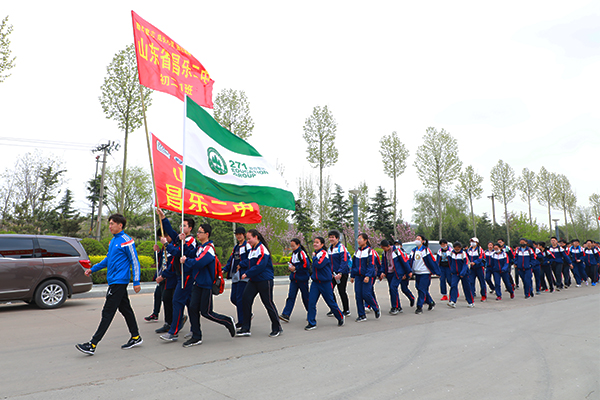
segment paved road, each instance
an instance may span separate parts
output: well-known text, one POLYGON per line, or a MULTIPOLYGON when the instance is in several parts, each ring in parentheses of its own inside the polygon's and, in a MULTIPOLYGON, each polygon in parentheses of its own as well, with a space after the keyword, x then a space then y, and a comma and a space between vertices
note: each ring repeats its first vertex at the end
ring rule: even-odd
MULTIPOLYGON (((404 314, 393 316, 385 314, 377 321, 368 313, 369 321, 358 324, 352 320, 339 329, 334 320, 325 316, 325 304, 319 303, 318 330, 304 331, 305 313, 298 307, 281 337, 270 339, 267 315, 257 301, 251 338, 231 338, 223 327, 202 319, 204 344, 186 349, 179 343, 161 343, 153 331, 160 323, 145 323, 141 318, 151 312, 152 297, 150 293, 131 296, 144 340, 143 346, 124 351, 118 347, 129 338, 124 320, 118 315, 93 357, 85 356, 74 349, 74 344, 89 340, 99 321, 103 298, 73 298, 58 310, 46 311, 18 304, 0 306, 0 398, 42 399, 139 399, 199 398, 214 399, 391 399, 400 396, 404 399, 600 399, 600 287, 588 286, 523 300, 521 292, 515 300, 489 301, 469 310, 462 300, 454 310, 440 303, 433 311, 416 316, 406 304, 404 314)), ((235 313, 226 293, 215 298, 215 310, 229 314, 235 313)), ((276 305, 282 308, 288 287, 279 285, 274 288, 276 305)), ((378 298, 388 308, 385 282, 376 285, 378 298)), ((440 298, 434 287, 434 298, 440 298)))

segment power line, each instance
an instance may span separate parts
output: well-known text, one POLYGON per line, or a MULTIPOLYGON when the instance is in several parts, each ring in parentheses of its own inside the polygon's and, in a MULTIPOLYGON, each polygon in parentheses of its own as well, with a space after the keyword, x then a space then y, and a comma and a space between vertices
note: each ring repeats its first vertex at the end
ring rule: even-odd
POLYGON ((97 146, 96 144, 80 143, 69 142, 63 141, 56 141, 33 139, 18 138, 6 137, 0 137, 0 141, 11 142, 16 142, 14 143, 4 143, 2 144, 8 146, 27 147, 31 147, 31 144, 36 144, 36 147, 45 148, 55 149, 72 150, 84 150, 88 151, 91 150, 97 146))

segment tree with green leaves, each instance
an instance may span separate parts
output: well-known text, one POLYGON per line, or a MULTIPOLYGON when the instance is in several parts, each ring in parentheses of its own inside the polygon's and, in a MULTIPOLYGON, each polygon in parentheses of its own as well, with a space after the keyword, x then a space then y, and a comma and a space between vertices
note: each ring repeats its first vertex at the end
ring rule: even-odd
POLYGON ((15 63, 16 57, 11 57, 12 50, 10 48, 10 36, 13 30, 13 26, 8 23, 8 15, 0 22, 0 83, 5 81, 11 74, 7 72, 14 67, 15 63))
POLYGON ((483 192, 483 189, 481 185, 483 181, 483 177, 475 172, 473 166, 469 165, 465 170, 460 173, 459 178, 460 190, 459 194, 469 201, 473 234, 475 236, 477 236, 477 232, 473 207, 473 199, 480 199, 483 192))
POLYGON ((375 195, 371 200, 369 208, 369 223, 375 230, 380 232, 384 235, 386 239, 392 239, 392 235, 394 235, 394 230, 391 207, 392 205, 385 190, 380 186, 379 186, 375 195))
POLYGON ((448 132, 443 129, 439 132, 433 127, 426 128, 426 133, 423 138, 423 144, 418 148, 414 165, 417 169, 418 175, 425 187, 435 189, 437 197, 437 204, 438 208, 437 213, 440 219, 438 230, 438 239, 442 239, 441 199, 442 191, 451 186, 461 168, 462 164, 458 156, 458 145, 456 139, 448 132))
POLYGON ((67 189, 63 197, 59 203, 55 211, 57 215, 57 228, 61 235, 75 237, 78 233, 80 229, 80 224, 83 220, 78 211, 73 208, 74 198, 71 190, 67 189))
MULTIPOLYGON (((369 210, 369 202, 370 200, 368 186, 366 181, 362 181, 354 190, 358 190, 359 193, 357 197, 358 213, 359 226, 365 225, 368 218, 369 210)), ((349 193, 349 197, 348 201, 353 213, 353 202, 354 196, 349 193)))
POLYGON ((514 171, 510 165, 501 160, 499 160, 497 164, 492 168, 490 178, 492 185, 494 194, 504 203, 505 219, 507 238, 507 242, 510 246, 510 227, 508 209, 508 205, 514 198, 516 194, 516 180, 514 171))
POLYGON ((106 187, 105 197, 109 214, 115 213, 121 207, 122 213, 128 220, 128 226, 140 225, 152 217, 151 213, 152 197, 152 184, 150 172, 139 166, 128 167, 127 172, 127 178, 124 189, 121 185, 120 174, 121 166, 107 167, 104 186, 106 187))
POLYGON ((295 210, 293 213, 293 218, 296 223, 298 231, 301 232, 306 240, 309 240, 313 227, 314 222, 310 214, 310 210, 304 206, 302 200, 298 199, 295 202, 295 210))
POLYGON ((302 200, 302 205, 312 222, 310 223, 312 224, 318 216, 317 194, 316 193, 315 186, 312 175, 308 175, 307 177, 301 176, 303 177, 298 178, 298 194, 297 199, 302 200))
POLYGON ((594 214, 594 218, 596 221, 599 237, 600 239, 600 195, 596 193, 592 193, 594 194, 590 195, 589 200, 591 206, 594 214))
POLYGON ((398 217, 397 208, 397 178, 404 173, 406 166, 406 160, 409 156, 409 152, 399 138, 396 131, 394 131, 389 135, 383 136, 380 142, 380 154, 382 158, 384 169, 384 173, 393 179, 394 184, 393 195, 393 212, 394 238, 398 235, 396 222, 398 217))
MULTIPOLYGON (((563 211, 566 237, 567 241, 569 240, 569 233, 567 215, 567 211, 574 208, 577 202, 575 194, 573 192, 570 182, 566 176, 562 174, 558 174, 554 182, 553 195, 553 203, 563 211)), ((572 223, 574 227, 573 220, 572 223)))
POLYGON ((214 117, 217 122, 232 133, 242 139, 247 140, 252 134, 254 127, 254 123, 250 113, 250 104, 245 92, 241 90, 228 89, 224 89, 216 95, 214 102, 214 117))
POLYGON ((315 106, 310 117, 307 118, 303 127, 304 131, 303 137, 307 143, 307 158, 312 168, 319 168, 319 226, 323 227, 324 219, 324 191, 323 172, 324 168, 332 166, 338 161, 338 151, 335 144, 337 124, 332 114, 326 105, 323 107, 315 106))
POLYGON ((531 205, 532 200, 536 197, 537 193, 537 181, 535 173, 527 168, 523 168, 521 176, 517 179, 517 187, 521 193, 520 197, 522 201, 527 202, 529 211, 529 220, 532 225, 533 223, 531 205))
POLYGON ((344 197, 344 191, 340 185, 336 184, 335 187, 335 191, 329 201, 330 205, 330 211, 328 220, 326 222, 327 229, 336 229, 340 231, 342 230, 342 226, 346 223, 350 223, 352 219, 351 209, 348 203, 344 197))
POLYGON ((101 87, 102 94, 99 98, 103 111, 108 119, 116 120, 120 130, 124 132, 124 153, 121 184, 121 203, 118 204, 117 211, 123 214, 125 209, 124 203, 125 199, 127 164, 127 147, 129 134, 142 126, 144 113, 151 104, 151 96, 152 90, 139 84, 138 72, 134 44, 130 44, 123 50, 116 53, 107 69, 107 74, 101 87), (145 109, 142 106, 140 90, 143 94, 145 109))
POLYGON ((536 179, 537 185, 537 191, 536 193, 539 204, 547 206, 548 212, 548 225, 550 233, 553 233, 552 226, 551 209, 554 205, 554 198, 553 194, 555 185, 556 175, 555 173, 550 173, 542 166, 538 174, 536 179))

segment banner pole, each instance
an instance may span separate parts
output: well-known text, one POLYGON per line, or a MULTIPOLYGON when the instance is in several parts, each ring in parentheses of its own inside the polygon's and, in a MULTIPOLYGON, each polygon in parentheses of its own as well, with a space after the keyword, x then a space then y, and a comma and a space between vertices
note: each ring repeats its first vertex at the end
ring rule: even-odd
MULTIPOLYGON (((187 108, 187 95, 184 95, 184 111, 183 130, 184 128, 183 137, 183 149, 182 153, 183 157, 183 164, 182 166, 183 170, 182 174, 181 207, 181 217, 182 219, 181 226, 183 230, 184 219, 185 201, 185 192, 186 170, 186 139, 186 130, 187 108)), ((183 262, 181 265, 182 289, 184 289, 184 273, 183 262)), ((181 249, 181 254, 183 258, 184 254, 185 237, 181 249)))

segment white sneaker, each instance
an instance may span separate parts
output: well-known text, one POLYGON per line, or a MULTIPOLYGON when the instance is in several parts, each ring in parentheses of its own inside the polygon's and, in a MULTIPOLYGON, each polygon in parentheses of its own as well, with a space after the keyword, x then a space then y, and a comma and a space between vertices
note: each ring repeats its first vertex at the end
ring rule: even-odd
POLYGON ((577 288, 581 287, 581 284, 577 284, 576 287, 579 287, 577 288))
POLYGON ((469 304, 468 305, 469 308, 474 308, 474 303, 471 303, 469 304))
POLYGON ((456 303, 455 303, 451 301, 447 303, 448 307, 454 308, 456 307, 456 303))

